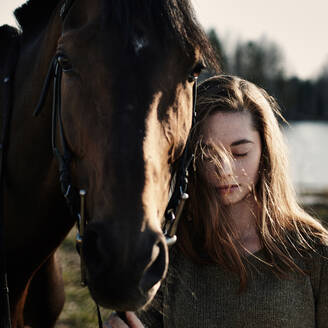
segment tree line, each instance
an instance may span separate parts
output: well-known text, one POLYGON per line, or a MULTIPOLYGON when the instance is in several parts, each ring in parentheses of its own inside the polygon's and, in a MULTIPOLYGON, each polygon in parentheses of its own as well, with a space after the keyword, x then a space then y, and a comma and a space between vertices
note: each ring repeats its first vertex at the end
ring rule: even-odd
POLYGON ((281 108, 284 117, 289 121, 298 120, 328 120, 328 63, 324 65, 319 75, 316 79, 306 80, 301 79, 295 76, 291 77, 287 76, 284 64, 282 51, 278 45, 264 38, 257 41, 238 41, 235 46, 233 51, 228 54, 223 43, 219 38, 215 30, 212 29, 208 31, 208 37, 217 55, 224 73, 236 75, 251 81, 262 87, 275 97, 281 108))

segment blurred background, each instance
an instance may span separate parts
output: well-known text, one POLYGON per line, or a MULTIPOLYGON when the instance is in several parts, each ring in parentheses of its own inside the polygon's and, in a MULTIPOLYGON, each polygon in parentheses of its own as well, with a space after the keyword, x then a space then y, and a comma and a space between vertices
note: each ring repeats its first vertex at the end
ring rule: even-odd
MULTIPOLYGON (((206 31, 210 40, 214 47, 224 72, 237 75, 252 81, 265 89, 276 98, 281 107, 283 116, 289 121, 289 125, 283 124, 284 136, 289 147, 292 178, 302 204, 313 214, 324 220, 328 220, 328 69, 328 42, 327 38, 328 24, 327 16, 328 8, 327 0, 302 1, 298 0, 277 0, 273 1, 253 0, 192 0, 196 15, 206 31)), ((66 284, 67 303, 57 327, 96 327, 96 312, 86 290, 79 287, 79 260, 75 252, 73 231, 61 247, 59 254, 63 262, 63 271, 66 284)), ((16 24, 11 12, 25 1, 20 0, 2 0, 0 4, 0 24, 16 24)))
POLYGON ((288 120, 289 125, 283 125, 284 131, 289 148, 291 166, 290 170, 293 180, 301 201, 307 205, 327 205, 328 187, 328 148, 326 144, 328 140, 328 42, 326 34, 328 30, 328 21, 325 16, 328 11, 328 2, 324 0, 304 1, 288 0, 267 1, 255 0, 246 1, 240 0, 219 1, 215 0, 192 0, 197 16, 207 32, 209 38, 216 51, 224 72, 240 76, 249 80, 264 88, 277 99, 282 111, 283 116, 288 120))

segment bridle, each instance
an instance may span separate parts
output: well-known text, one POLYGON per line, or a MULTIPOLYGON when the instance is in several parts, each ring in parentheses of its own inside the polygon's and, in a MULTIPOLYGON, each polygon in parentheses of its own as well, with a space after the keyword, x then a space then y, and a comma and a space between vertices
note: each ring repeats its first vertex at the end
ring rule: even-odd
MULTIPOLYGON (((190 142, 191 134, 189 134, 183 153, 179 160, 180 162, 175 177, 175 182, 174 189, 164 214, 165 221, 164 219, 163 233, 165 237, 168 246, 172 246, 177 240, 176 232, 181 215, 186 201, 189 197, 189 194, 187 193, 189 168, 193 160, 194 156, 190 148, 190 142)), ((194 76, 189 76, 189 82, 194 82, 193 87, 192 119, 192 123, 191 130, 195 126, 196 120, 196 111, 197 89, 197 83, 198 77, 194 76)))
MULTIPOLYGON (((77 249, 81 258, 81 285, 86 287, 87 283, 86 265, 85 267, 82 245, 84 233, 87 222, 85 214, 85 202, 86 190, 78 190, 72 186, 70 170, 70 165, 72 157, 72 153, 69 148, 66 140, 62 121, 61 108, 61 79, 63 70, 60 63, 61 56, 57 54, 53 57, 47 73, 38 104, 33 113, 35 117, 41 112, 51 83, 53 81, 52 124, 52 137, 51 139, 52 149, 58 163, 59 173, 59 179, 61 190, 72 215, 76 220, 78 230, 76 240, 77 249), (59 140, 62 151, 57 147, 57 132, 59 132, 59 140)), ((193 155, 190 150, 190 135, 189 135, 183 152, 179 160, 179 164, 175 177, 175 182, 172 194, 165 211, 164 218, 163 232, 168 246, 172 245, 177 241, 176 232, 185 202, 190 197, 187 193, 188 181, 188 170, 193 159, 193 155)), ((5 105, 5 115, 9 118, 5 119, 2 140, 2 144, 0 144, 1 158, 0 174, 1 180, 1 193, 3 194, 3 179, 4 174, 3 165, 5 154, 4 145, 8 143, 10 117, 12 104, 9 103, 5 105)), ((0 328, 10 328, 9 292, 7 282, 7 272, 5 264, 0 263, 2 267, 1 274, 1 288, 3 288, 1 295, 7 305, 5 318, 0 328)), ((196 113, 197 77, 189 76, 188 81, 193 82, 192 127, 195 125, 196 113)), ((75 0, 65 0, 60 11, 60 16, 64 19, 75 0)), ((3 244, 3 239, 1 239, 3 232, 3 210, 1 210, 0 227, 0 242, 3 244)), ((99 307, 96 303, 98 317, 99 327, 103 327, 99 307)), ((7 98, 11 99, 10 95, 12 91, 12 82, 8 91, 5 90, 7 98)), ((10 63, 10 75, 7 76, 13 76, 13 71, 16 64, 10 63)), ((4 244, 0 246, 1 254, 5 252, 4 244)), ((1 196, 1 202, 3 202, 3 195, 1 196)), ((5 79, 4 83, 9 82, 5 79)))
MULTIPOLYGON (((52 126, 52 149, 59 165, 59 178, 61 189, 71 213, 77 218, 78 233, 77 242, 79 251, 81 251, 82 237, 81 229, 84 230, 86 222, 85 216, 80 214, 84 211, 83 205, 86 191, 82 190, 78 191, 71 185, 70 165, 72 154, 67 144, 64 132, 61 113, 61 86, 62 68, 60 62, 61 55, 56 54, 52 60, 48 71, 38 104, 33 114, 35 117, 41 112, 50 84, 52 78, 53 80, 52 126), (61 147, 63 151, 62 154, 56 144, 57 124, 58 124, 61 147)), ((163 233, 169 247, 177 241, 176 232, 178 224, 185 202, 190 197, 187 193, 188 179, 188 170, 193 159, 193 155, 189 149, 190 139, 189 135, 182 155, 179 160, 179 165, 175 177, 175 185, 164 215, 163 233)), ((192 127, 195 125, 196 117, 197 77, 190 74, 188 81, 193 82, 192 127)), ((68 0, 63 3, 60 13, 63 20, 75 0, 68 0)))
MULTIPOLYGON (((53 59, 50 65, 41 94, 39 102, 33 114, 35 117, 39 114, 43 106, 45 99, 51 80, 53 79, 52 125, 52 150, 58 162, 59 172, 59 179, 61 190, 72 215, 76 219, 77 227, 76 245, 81 261, 81 286, 87 286, 87 276, 82 247, 84 234, 87 222, 85 214, 85 202, 86 190, 78 190, 71 185, 70 165, 72 154, 67 144, 63 127, 61 111, 61 86, 62 68, 60 64, 60 55, 56 55, 53 59), (62 152, 58 149, 56 139, 58 125, 59 134, 62 152)), ((189 135, 183 153, 179 160, 179 166, 175 176, 175 185, 164 215, 164 219, 163 232, 168 246, 172 246, 177 240, 176 232, 185 202, 190 197, 187 193, 188 181, 188 170, 193 158, 189 148, 190 137, 189 135)), ((196 115, 197 77, 189 77, 189 82, 193 82, 192 127, 195 123, 196 115)), ((98 304, 96 304, 97 308, 99 327, 102 327, 102 323, 98 304)))
MULTIPOLYGON (((50 85, 51 79, 53 79, 52 127, 52 150, 58 162, 59 172, 59 179, 62 193, 65 198, 72 215, 76 218, 78 230, 77 239, 77 246, 80 254, 82 251, 82 245, 85 226, 87 222, 84 213, 84 206, 86 190, 78 190, 71 185, 70 165, 72 154, 69 148, 66 140, 62 121, 61 110, 61 83, 62 69, 60 63, 60 55, 56 55, 52 61, 46 77, 39 102, 33 114, 35 117, 39 114, 43 106, 48 89, 50 85), (59 134, 62 152, 58 149, 56 141, 57 125, 59 130, 59 134)), ((179 160, 179 165, 175 177, 175 182, 172 194, 164 214, 164 219, 163 232, 168 246, 172 246, 177 241, 176 232, 185 202, 190 197, 187 193, 188 181, 188 170, 193 159, 193 155, 189 149, 190 135, 189 135, 183 152, 179 160)), ((196 118, 197 77, 191 76, 188 81, 193 82, 192 127, 194 126, 196 118)), ((82 280, 82 285, 86 285, 86 281, 82 280)))

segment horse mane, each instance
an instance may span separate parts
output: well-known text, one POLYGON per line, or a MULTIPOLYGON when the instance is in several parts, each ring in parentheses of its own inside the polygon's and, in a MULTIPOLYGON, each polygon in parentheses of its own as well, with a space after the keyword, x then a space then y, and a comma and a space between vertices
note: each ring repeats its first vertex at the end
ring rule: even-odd
POLYGON ((15 17, 24 35, 25 34, 33 34, 40 31, 44 27, 45 27, 50 18, 53 11, 59 2, 60 0, 29 0, 21 6, 17 8, 14 12, 15 17))

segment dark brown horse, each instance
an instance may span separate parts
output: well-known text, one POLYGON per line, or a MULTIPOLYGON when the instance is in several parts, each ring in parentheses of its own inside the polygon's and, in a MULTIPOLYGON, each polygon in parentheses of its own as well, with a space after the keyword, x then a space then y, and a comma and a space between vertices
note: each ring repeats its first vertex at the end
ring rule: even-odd
MULTIPOLYGON (((61 192, 58 180, 58 163, 51 150, 51 104, 53 100, 52 81, 40 113, 36 118, 32 114, 38 103, 50 63, 55 55, 59 55, 62 72, 60 90, 62 124, 67 146, 73 154, 69 168, 74 188, 86 190, 86 215, 89 221, 86 231, 83 247, 87 268, 89 288, 94 299, 103 306, 123 310, 133 310, 143 306, 151 300, 167 270, 168 254, 161 227, 162 219, 169 197, 169 189, 174 167, 182 153, 191 127, 193 83, 189 76, 198 75, 202 61, 215 65, 215 60, 205 36, 194 17, 187 0, 82 0, 68 1, 65 8, 63 0, 31 0, 14 12, 21 27, 20 33, 9 27, 0 28, 0 64, 1 84, 5 77, 6 65, 16 53, 19 59, 14 66, 13 100, 7 160, 5 164, 4 207, 7 265, 10 294, 10 303, 13 327, 52 327, 61 310, 64 300, 62 282, 54 253, 76 221, 70 213, 61 192)), ((0 107, 6 101, 0 85, 0 107)))

